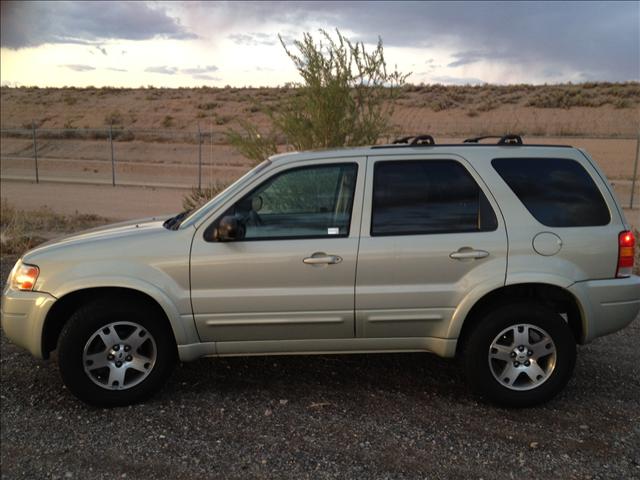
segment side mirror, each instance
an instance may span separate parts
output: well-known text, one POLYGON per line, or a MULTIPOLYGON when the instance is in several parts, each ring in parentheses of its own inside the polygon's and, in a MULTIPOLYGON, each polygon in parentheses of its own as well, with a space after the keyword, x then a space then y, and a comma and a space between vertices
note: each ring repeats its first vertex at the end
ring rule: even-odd
POLYGON ((225 216, 219 221, 217 226, 214 231, 213 240, 221 242, 240 240, 244 237, 245 231, 245 227, 240 223, 236 217, 232 216, 225 216))

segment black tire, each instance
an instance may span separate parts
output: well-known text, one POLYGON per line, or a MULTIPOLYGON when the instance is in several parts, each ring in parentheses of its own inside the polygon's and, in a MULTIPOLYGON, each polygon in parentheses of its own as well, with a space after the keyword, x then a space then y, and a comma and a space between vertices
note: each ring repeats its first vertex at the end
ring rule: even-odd
POLYGON ((177 359, 176 342, 164 318, 159 318, 156 309, 134 299, 121 299, 103 298, 84 305, 74 312, 63 328, 58 341, 58 362, 63 382, 74 395, 90 405, 106 407, 123 406, 143 401, 158 391, 169 377, 177 359), (85 362, 84 357, 85 347, 92 337, 100 349, 100 342, 95 335, 104 327, 118 323, 113 330, 120 329, 120 335, 124 324, 125 334, 130 324, 137 325, 140 337, 146 336, 146 343, 139 349, 150 348, 155 349, 154 363, 145 363, 146 372, 141 373, 134 369, 130 372, 140 382, 129 388, 114 390, 96 383, 102 374, 107 383, 111 377, 107 378, 110 367, 106 367, 106 374, 85 371, 85 362))
MULTIPOLYGON (((539 304, 531 302, 520 302, 499 307, 489 313, 477 323, 468 335, 464 349, 464 363, 468 382, 477 393, 499 405, 513 407, 527 407, 537 405, 550 400, 560 392, 571 378, 576 359, 576 345, 572 332, 564 319, 557 313, 539 304), (529 361, 518 356, 507 361, 497 359, 489 360, 490 349, 501 333, 508 331, 498 342, 504 342, 506 350, 518 348, 515 341, 510 335, 525 331, 536 337, 538 332, 542 329, 550 337, 555 347, 555 362, 550 354, 540 358, 540 366, 546 363, 547 373, 535 379, 523 371, 511 369, 511 366, 525 369, 525 364, 516 360, 529 361), (514 385, 510 387, 504 383, 509 381, 508 374, 500 381, 496 378, 501 376, 498 372, 502 369, 504 364, 504 373, 509 366, 509 372, 521 372, 511 375, 514 385), (525 390, 517 390, 516 380, 521 381, 520 388, 529 388, 525 390), (527 329, 524 325, 530 325, 537 328, 527 329)), ((542 350, 542 344, 547 342, 535 343, 537 349, 542 350)), ((512 357, 519 353, 512 351, 508 355, 512 357)), ((490 351, 497 355, 498 349, 490 351)), ((534 347, 530 348, 533 355, 534 347)))

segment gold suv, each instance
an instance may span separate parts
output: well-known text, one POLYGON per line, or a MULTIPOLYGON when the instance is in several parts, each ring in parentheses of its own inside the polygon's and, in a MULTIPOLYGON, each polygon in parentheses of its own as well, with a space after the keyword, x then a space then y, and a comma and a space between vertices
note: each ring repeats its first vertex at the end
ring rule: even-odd
POLYGON ((121 405, 143 400, 161 387, 177 360, 188 361, 208 356, 424 351, 446 357, 463 356, 470 383, 485 398, 508 406, 530 406, 550 399, 565 386, 575 366, 576 346, 626 327, 640 310, 640 278, 632 274, 635 239, 603 173, 585 151, 573 147, 523 144, 520 137, 508 136, 491 145, 471 139, 460 145, 436 145, 428 135, 380 146, 276 155, 256 167, 203 207, 168 219, 131 222, 89 231, 41 246, 23 255, 12 270, 2 296, 2 326, 8 338, 41 359, 56 351, 63 380, 71 392, 89 404, 121 405))

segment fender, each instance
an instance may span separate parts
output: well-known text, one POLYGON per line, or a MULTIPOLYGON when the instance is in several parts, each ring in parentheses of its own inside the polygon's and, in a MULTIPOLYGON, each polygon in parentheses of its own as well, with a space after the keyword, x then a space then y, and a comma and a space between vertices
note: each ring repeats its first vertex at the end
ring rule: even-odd
MULTIPOLYGON (((458 338, 468 314, 476 303, 492 292, 505 286, 532 283, 553 285, 567 290, 574 282, 564 277, 550 274, 541 274, 522 273, 508 276, 505 283, 504 277, 497 277, 490 281, 486 281, 469 292, 459 304, 455 311, 449 324, 447 334, 447 338, 458 338)), ((583 309, 580 299, 576 298, 579 308, 583 309)))
POLYGON ((192 313, 181 315, 174 303, 163 291, 154 285, 138 278, 125 276, 102 276, 98 277, 83 277, 79 279, 74 279, 61 285, 53 291, 48 293, 59 299, 71 293, 92 288, 107 288, 111 287, 131 289, 148 295, 158 303, 165 313, 169 321, 178 345, 196 343, 200 341, 196 331, 192 313))

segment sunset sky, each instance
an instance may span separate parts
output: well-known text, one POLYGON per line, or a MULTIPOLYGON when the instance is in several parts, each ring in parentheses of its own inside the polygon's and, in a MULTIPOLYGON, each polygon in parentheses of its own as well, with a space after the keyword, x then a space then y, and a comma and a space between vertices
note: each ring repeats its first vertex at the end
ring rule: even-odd
POLYGON ((187 2, 2 2, 1 24, 0 77, 2 85, 75 86, 227 86, 273 86, 299 80, 277 37, 279 33, 288 44, 306 31, 316 34, 319 27, 332 31, 337 28, 348 37, 372 46, 380 35, 384 41, 387 63, 403 72, 412 72, 410 83, 474 84, 479 83, 537 83, 578 82, 595 80, 618 81, 640 80, 640 2, 510 2, 187 2))

